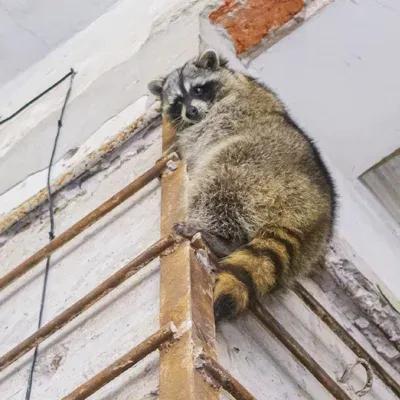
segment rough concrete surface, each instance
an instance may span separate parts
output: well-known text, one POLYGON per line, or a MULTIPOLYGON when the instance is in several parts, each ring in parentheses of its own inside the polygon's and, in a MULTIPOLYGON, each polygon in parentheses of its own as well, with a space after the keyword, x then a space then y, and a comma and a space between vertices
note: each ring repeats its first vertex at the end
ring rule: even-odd
MULTIPOLYGON (((352 261, 338 254, 332 248, 326 266, 331 275, 335 280, 348 294, 352 300, 365 314, 371 322, 383 332, 390 343, 385 346, 382 340, 371 332, 368 335, 379 352, 384 355, 388 362, 400 361, 400 314, 392 308, 389 302, 379 293, 378 288, 374 285, 360 272, 352 261)), ((366 318, 362 317, 354 322, 366 335, 370 324, 366 318)), ((394 363, 400 372, 400 363, 394 363)))

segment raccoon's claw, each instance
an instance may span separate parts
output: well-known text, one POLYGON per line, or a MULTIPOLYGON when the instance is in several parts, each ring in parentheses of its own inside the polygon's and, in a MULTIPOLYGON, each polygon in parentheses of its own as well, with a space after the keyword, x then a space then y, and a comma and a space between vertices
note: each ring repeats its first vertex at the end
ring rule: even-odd
POLYGON ((174 224, 173 229, 175 233, 187 239, 192 239, 194 235, 198 233, 200 231, 195 228, 183 222, 179 222, 174 224))

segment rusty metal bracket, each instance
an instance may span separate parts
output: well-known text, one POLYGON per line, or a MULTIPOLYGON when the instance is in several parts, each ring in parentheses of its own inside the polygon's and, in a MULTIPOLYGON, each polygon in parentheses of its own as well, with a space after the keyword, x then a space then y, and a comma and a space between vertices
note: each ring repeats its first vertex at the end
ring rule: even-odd
POLYGON ((205 353, 201 353, 198 357, 195 362, 195 366, 199 371, 203 371, 207 375, 206 378, 208 377, 215 381, 217 385, 223 388, 237 400, 256 400, 256 398, 227 371, 214 359, 205 353))
POLYGON ((171 340, 176 332, 176 329, 173 323, 169 323, 121 357, 113 363, 73 391, 61 400, 82 400, 86 399, 108 383, 136 364, 148 355, 157 349, 163 344, 169 340, 171 340))
POLYGON ((339 382, 343 383, 347 383, 348 379, 349 381, 350 376, 354 369, 357 365, 362 365, 366 371, 366 375, 367 379, 365 384, 363 388, 355 392, 355 394, 359 397, 361 397, 368 393, 371 389, 373 382, 373 374, 372 369, 370 365, 366 360, 361 358, 357 358, 357 359, 354 363, 347 366, 342 376, 339 380, 339 382))

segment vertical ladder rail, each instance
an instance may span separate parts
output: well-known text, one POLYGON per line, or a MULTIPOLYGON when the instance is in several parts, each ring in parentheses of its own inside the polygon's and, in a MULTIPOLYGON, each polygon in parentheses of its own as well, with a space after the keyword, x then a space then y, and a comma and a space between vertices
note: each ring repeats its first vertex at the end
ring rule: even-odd
MULTIPOLYGON (((215 358, 215 327, 213 311, 213 290, 212 279, 207 271, 196 258, 195 252, 191 247, 189 242, 185 241, 174 252, 162 256, 160 260, 160 326, 172 320, 177 328, 180 340, 160 351, 160 400, 219 400, 218 389, 208 383, 194 365, 194 360, 203 350, 215 358)), ((167 171, 162 175, 161 228, 161 235, 171 232, 174 222, 186 220, 186 197, 185 193, 186 171, 182 164, 178 163, 173 173, 167 171)), ((172 128, 165 119, 163 125, 163 151, 169 149, 174 139, 174 133, 172 128)))

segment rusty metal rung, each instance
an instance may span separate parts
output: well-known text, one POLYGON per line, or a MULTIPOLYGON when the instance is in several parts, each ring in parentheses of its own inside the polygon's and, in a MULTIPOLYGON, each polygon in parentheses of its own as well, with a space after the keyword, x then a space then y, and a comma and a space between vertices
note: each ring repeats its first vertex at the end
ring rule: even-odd
POLYGON ((250 392, 214 359, 205 353, 202 353, 195 362, 195 367, 199 370, 203 370, 214 380, 230 394, 237 400, 257 400, 250 392))
POLYGON ((11 350, 0 358, 0 372, 2 371, 29 351, 40 344, 47 338, 59 330, 86 310, 92 306, 114 289, 120 285, 167 249, 174 245, 179 239, 173 234, 159 240, 111 276, 81 299, 68 308, 11 350))
POLYGON ((155 165, 124 188, 95 209, 58 236, 48 244, 40 249, 0 279, 0 291, 22 276, 43 260, 49 256, 65 244, 77 236, 122 203, 136 193, 145 186, 160 175, 169 161, 169 157, 167 156, 157 161, 155 165))
POLYGON ((173 338, 173 336, 176 331, 173 323, 169 323, 128 352, 96 375, 81 385, 72 392, 63 398, 62 400, 82 400, 86 399, 91 395, 100 389, 108 383, 136 364, 148 355, 157 349, 164 343, 173 338))
MULTIPOLYGON (((197 259, 194 250, 190 247, 190 243, 186 241, 173 253, 161 257, 160 264, 160 325, 172 320, 176 326, 184 328, 179 341, 160 351, 160 368, 159 391, 160 399, 169 400, 219 400, 218 390, 207 382, 193 364, 195 357, 204 349, 209 354, 215 356, 215 330, 213 310, 212 280, 210 275, 197 259)), ((186 220, 186 197, 185 192, 186 170, 180 162, 172 174, 163 174, 161 185, 161 236, 170 233, 175 222, 186 220)), ((163 131, 163 153, 169 150, 174 140, 175 133, 170 124, 164 118, 163 131)))

